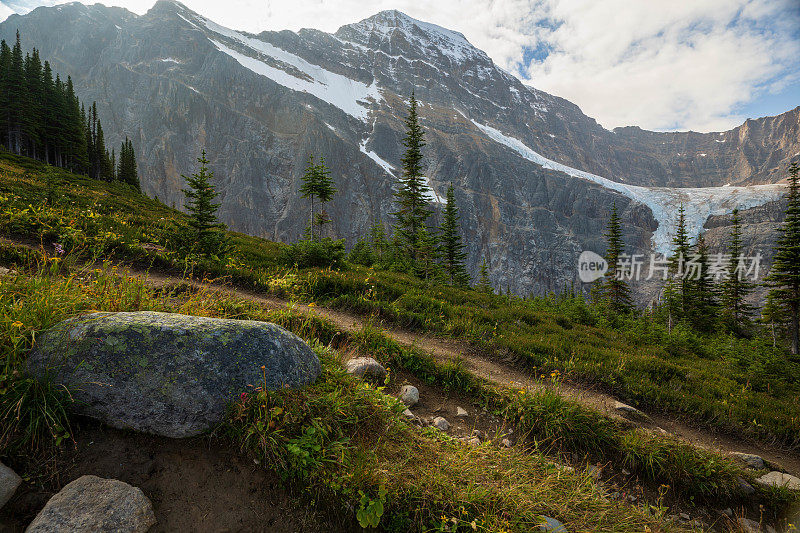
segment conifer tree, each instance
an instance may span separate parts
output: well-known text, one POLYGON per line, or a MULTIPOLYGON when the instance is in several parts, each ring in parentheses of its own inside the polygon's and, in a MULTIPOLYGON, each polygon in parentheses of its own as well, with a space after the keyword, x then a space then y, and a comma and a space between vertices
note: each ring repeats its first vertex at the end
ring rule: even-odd
POLYGON ((125 141, 121 144, 119 161, 117 169, 117 179, 132 186, 138 190, 140 186, 132 141, 126 137, 125 141))
POLYGON ((225 254, 227 247, 226 236, 224 232, 225 225, 220 222, 216 214, 221 204, 213 202, 219 194, 211 182, 215 174, 209 170, 205 150, 204 149, 198 161, 201 165, 199 171, 190 177, 182 176, 186 181, 188 188, 183 190, 186 200, 186 208, 190 216, 189 224, 191 229, 189 240, 190 251, 194 252, 201 256, 219 259, 225 254))
POLYGON ((16 42, 11 52, 10 65, 8 73, 8 83, 7 88, 9 92, 9 96, 10 104, 8 114, 8 150, 16 154, 21 154, 21 130, 23 110, 21 104, 25 99, 25 93, 26 87, 24 75, 24 62, 21 47, 19 30, 16 35, 16 42))
POLYGON ((773 263, 766 281, 772 288, 770 292, 779 305, 784 309, 792 354, 797 355, 800 350, 800 184, 798 176, 798 166, 793 162, 789 169, 789 189, 785 219, 780 229, 781 234, 777 242, 773 263))
POLYGON ((692 313, 693 323, 698 330, 705 331, 710 331, 716 321, 718 304, 713 280, 711 276, 709 256, 704 237, 700 233, 696 245, 696 257, 697 271, 693 278, 689 280, 691 289, 692 313))
POLYGON ((317 188, 316 195, 320 202, 320 211, 317 215, 316 222, 320 232, 320 238, 322 235, 322 229, 324 225, 331 222, 330 216, 325 210, 325 203, 331 201, 336 192, 335 186, 331 177, 331 171, 325 166, 324 157, 320 157, 320 162, 316 170, 318 175, 317 182, 317 188))
POLYGON ((403 143, 406 149, 402 162, 402 175, 399 179, 399 187, 396 195, 398 210, 392 214, 396 217, 395 234, 402 253, 410 260, 415 271, 420 271, 423 249, 428 241, 426 234, 428 231, 426 223, 431 214, 427 205, 426 195, 430 190, 422 173, 422 149, 425 145, 424 138, 424 133, 419 123, 417 112, 418 103, 412 91, 408 115, 405 120, 406 128, 406 134, 403 143))
POLYGON ((320 158, 320 164, 314 164, 314 155, 309 156, 309 163, 302 178, 303 184, 300 189, 301 198, 310 198, 310 209, 309 224, 310 240, 314 241, 314 226, 321 226, 330 221, 324 211, 324 203, 331 200, 334 195, 336 190, 330 175, 330 170, 325 167, 323 158, 320 158), (321 212, 315 216, 314 209, 314 202, 315 198, 319 200, 322 205, 321 212))
POLYGON ((681 318, 685 316, 689 310, 691 297, 690 292, 690 284, 686 271, 686 262, 689 258, 690 252, 690 246, 689 239, 686 227, 685 210, 681 203, 678 213, 678 222, 676 230, 676 234, 673 240, 673 254, 669 260, 670 272, 674 278, 678 278, 672 285, 673 296, 677 299, 679 316, 675 318, 681 318))
POLYGON ((608 267, 604 292, 610 308, 619 313, 630 311, 632 307, 629 285, 621 278, 620 265, 620 258, 624 252, 624 245, 617 208, 613 202, 606 235, 607 243, 606 259, 608 267))
POLYGON ((454 190, 452 183, 448 187, 444 212, 444 217, 439 231, 441 242, 440 246, 444 269, 451 283, 455 285, 463 286, 468 285, 469 278, 464 265, 464 261, 467 255, 464 251, 465 247, 461 238, 459 222, 460 217, 455 203, 454 190))
POLYGON ((777 300, 776 294, 769 292, 765 303, 761 311, 761 315, 760 322, 767 327, 771 335, 773 347, 776 347, 779 336, 783 333, 785 326, 786 313, 777 300))
POLYGON ((370 242, 373 255, 376 263, 383 264, 387 259, 389 243, 387 239, 383 224, 378 218, 373 223, 370 230, 370 242))
POLYGON ((725 319, 731 329, 735 332, 740 332, 754 309, 746 303, 746 296, 753 291, 753 284, 746 279, 739 263, 743 253, 743 246, 741 236, 741 225, 738 208, 733 210, 732 217, 732 229, 727 244, 727 254, 730 258, 729 272, 722 282, 721 293, 721 301, 725 319))
POLYGON ((476 288, 479 292, 494 293, 493 288, 491 284, 487 263, 485 257, 482 261, 479 272, 479 280, 476 288))

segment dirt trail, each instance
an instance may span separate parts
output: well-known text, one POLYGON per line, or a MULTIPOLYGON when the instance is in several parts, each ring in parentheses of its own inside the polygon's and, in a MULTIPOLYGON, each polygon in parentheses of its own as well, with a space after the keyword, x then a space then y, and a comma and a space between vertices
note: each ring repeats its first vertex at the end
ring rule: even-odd
MULTIPOLYGON (((384 333, 402 345, 418 348, 430 354, 440 361, 459 359, 469 371, 478 376, 503 386, 520 389, 537 390, 547 387, 557 391, 565 397, 617 420, 627 420, 615 408, 616 398, 592 388, 563 383, 556 387, 543 384, 530 374, 512 365, 499 362, 477 352, 474 347, 464 342, 390 327, 383 327, 384 333)), ((708 429, 690 426, 679 420, 655 413, 647 413, 650 422, 636 422, 639 426, 656 431, 660 429, 696 446, 725 453, 738 452, 755 454, 795 475, 800 475, 800 453, 775 445, 760 442, 748 441, 708 429)), ((349 332, 359 331, 365 322, 362 316, 322 307, 292 303, 292 310, 306 314, 319 316, 331 321, 338 327, 349 332)), ((192 282, 192 286, 217 291, 222 294, 248 299, 271 309, 285 309, 291 304, 285 300, 248 290, 210 284, 192 282)), ((161 285, 169 285, 187 282, 181 279, 158 273, 151 272, 146 275, 149 282, 161 285)))
MULTIPOLYGON (((519 389, 536 390, 546 386, 527 373, 512 365, 499 362, 481 354, 465 342, 384 326, 384 334, 405 346, 418 348, 430 354, 440 361, 459 359, 471 373, 500 385, 519 389)), ((735 437, 705 428, 692 427, 681 421, 661 414, 647 412, 650 422, 637 424, 643 427, 657 431, 661 429, 682 440, 697 446, 725 453, 738 452, 755 454, 795 475, 800 476, 800 452, 774 445, 735 437)), ((191 281, 162 272, 141 270, 134 267, 125 266, 135 275, 156 286, 171 286, 188 283, 194 287, 250 300, 270 309, 286 309, 291 303, 276 297, 249 290, 216 284, 191 281)), ((617 420, 624 419, 615 408, 616 399, 600 391, 574 384, 563 383, 553 389, 563 396, 617 420)), ((331 321, 338 327, 348 332, 360 331, 364 323, 363 317, 351 313, 315 306, 292 303, 292 309, 301 313, 320 316, 331 321)), ((3 241, 36 249, 36 245, 0 238, 3 241)))

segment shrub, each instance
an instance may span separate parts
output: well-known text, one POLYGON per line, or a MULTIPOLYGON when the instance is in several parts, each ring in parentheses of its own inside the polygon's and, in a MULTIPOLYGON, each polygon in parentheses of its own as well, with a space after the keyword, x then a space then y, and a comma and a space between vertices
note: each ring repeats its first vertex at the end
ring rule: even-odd
POLYGON ((280 261, 287 266, 294 266, 298 268, 341 268, 346 254, 343 239, 339 240, 335 240, 328 238, 316 241, 302 240, 282 250, 280 256, 280 261))

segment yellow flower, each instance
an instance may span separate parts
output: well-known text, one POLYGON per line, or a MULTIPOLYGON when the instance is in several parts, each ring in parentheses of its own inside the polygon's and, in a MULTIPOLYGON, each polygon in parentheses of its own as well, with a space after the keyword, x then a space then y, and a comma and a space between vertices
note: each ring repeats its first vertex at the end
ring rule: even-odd
POLYGON ((316 307, 316 304, 313 302, 312 302, 308 304, 308 307, 311 308, 316 307))
POLYGON ((16 321, 12 323, 12 327, 14 327, 21 328, 23 325, 23 323, 19 321, 16 321))

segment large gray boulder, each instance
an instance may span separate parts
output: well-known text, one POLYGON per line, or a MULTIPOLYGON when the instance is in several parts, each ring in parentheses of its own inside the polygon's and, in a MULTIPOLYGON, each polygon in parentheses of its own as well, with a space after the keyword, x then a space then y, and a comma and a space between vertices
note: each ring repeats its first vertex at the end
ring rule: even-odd
POLYGON ((296 336, 273 324, 262 322, 219 319, 152 312, 123 312, 119 313, 94 313, 64 321, 38 336, 35 348, 28 360, 29 370, 36 375, 49 377, 71 389, 77 411, 117 428, 127 428, 168 437, 186 437, 202 433, 222 421, 227 404, 250 386, 266 385, 268 389, 303 386, 315 382, 321 371, 320 360, 308 345, 296 336))
POLYGON ((74 533, 90 531, 96 533, 144 533, 157 523, 151 503, 141 490, 121 481, 85 475, 70 483, 50 499, 26 530, 26 533, 74 533))

